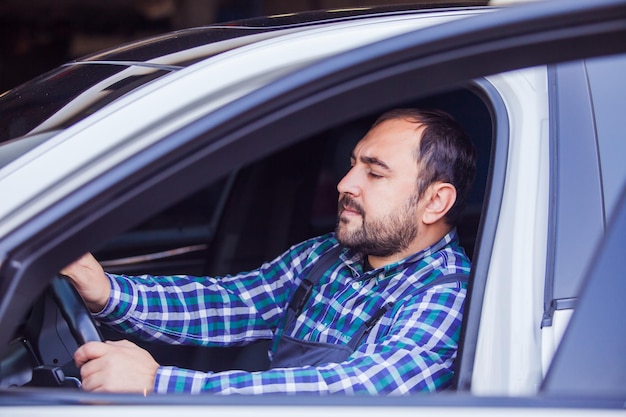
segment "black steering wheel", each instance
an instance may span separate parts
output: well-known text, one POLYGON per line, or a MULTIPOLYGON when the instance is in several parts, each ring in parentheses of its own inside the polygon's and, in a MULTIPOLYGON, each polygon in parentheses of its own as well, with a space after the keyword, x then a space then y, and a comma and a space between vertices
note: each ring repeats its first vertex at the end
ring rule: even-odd
POLYGON ((104 341, 100 331, 81 297, 67 277, 59 275, 54 277, 46 293, 35 303, 29 317, 9 345, 0 361, 0 387, 34 386, 41 387, 61 387, 80 388, 81 385, 77 368, 72 368, 72 355, 75 348, 90 341, 104 341), (64 370, 71 372, 66 374, 64 370))
MULTIPOLYGON (((68 278, 62 275, 58 275, 52 279, 49 289, 49 293, 60 314, 65 321, 68 329, 78 346, 80 346, 91 341, 105 341, 82 298, 74 286, 70 283, 68 278)), ((76 388, 80 389, 81 385, 80 381, 78 377, 66 377, 60 367, 53 365, 41 365, 33 368, 31 381, 28 385, 41 386, 62 386, 76 388)))
POLYGON ((104 341, 104 340, 91 314, 80 295, 73 285, 69 282, 68 278, 62 275, 57 275, 52 281, 50 287, 52 296, 60 312, 67 323, 69 329, 79 346, 91 341, 104 341))

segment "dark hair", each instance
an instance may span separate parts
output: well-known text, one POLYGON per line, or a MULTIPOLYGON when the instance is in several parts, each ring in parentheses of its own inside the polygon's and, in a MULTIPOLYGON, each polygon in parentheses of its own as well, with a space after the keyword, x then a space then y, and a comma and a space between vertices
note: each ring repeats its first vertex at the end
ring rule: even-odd
POLYGON ((446 112, 434 109, 418 109, 404 108, 390 110, 379 117, 373 125, 373 128, 385 121, 393 119, 404 119, 417 124, 426 125, 415 156, 421 173, 417 179, 417 194, 420 199, 428 187, 435 182, 444 182, 452 184, 456 188, 457 197, 455 202, 444 218, 448 224, 455 225, 466 203, 466 199, 475 177, 476 167, 476 150, 470 138, 460 125, 446 112))

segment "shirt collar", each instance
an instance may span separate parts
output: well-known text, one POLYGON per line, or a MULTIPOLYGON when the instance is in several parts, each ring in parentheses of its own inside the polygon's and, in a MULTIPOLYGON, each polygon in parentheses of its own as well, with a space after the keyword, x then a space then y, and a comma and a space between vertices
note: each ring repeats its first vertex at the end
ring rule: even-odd
POLYGON ((418 262, 431 255, 437 252, 443 248, 453 243, 458 243, 458 236, 457 229, 454 228, 445 235, 436 243, 420 251, 406 257, 394 263, 386 265, 380 268, 376 268, 364 274, 364 263, 365 255, 361 253, 345 247, 340 256, 343 261, 355 274, 360 275, 378 274, 382 271, 388 273, 396 270, 401 267, 418 262))

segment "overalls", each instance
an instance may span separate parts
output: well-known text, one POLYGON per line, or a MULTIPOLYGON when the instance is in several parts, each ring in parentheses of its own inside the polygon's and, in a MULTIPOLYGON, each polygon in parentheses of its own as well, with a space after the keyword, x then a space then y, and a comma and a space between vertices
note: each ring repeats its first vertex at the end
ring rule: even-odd
MULTIPOLYGON (((390 302, 383 305, 368 321, 364 323, 350 340, 347 345, 343 345, 300 340, 284 334, 279 337, 278 344, 275 348, 270 368, 283 368, 321 365, 325 363, 342 363, 356 350, 360 343, 376 324, 379 319, 395 304, 390 302)), ((287 330, 301 312, 313 288, 318 282, 325 271, 333 265, 342 250, 342 246, 340 245, 324 254, 311 270, 307 278, 303 279, 296 291, 288 306, 287 315, 283 328, 283 332, 287 330)), ((438 278, 418 289, 422 292, 436 285, 454 282, 467 282, 468 274, 452 274, 438 278)))

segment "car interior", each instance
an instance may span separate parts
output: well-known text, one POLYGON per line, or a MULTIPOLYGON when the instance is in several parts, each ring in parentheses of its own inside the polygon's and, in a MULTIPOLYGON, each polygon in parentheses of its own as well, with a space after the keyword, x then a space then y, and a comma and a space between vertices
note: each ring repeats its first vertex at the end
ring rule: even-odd
MULTIPOLYGON (((177 233, 184 234, 185 226, 197 240, 190 243, 200 246, 199 253, 163 259, 159 261, 111 267, 109 271, 129 274, 146 273, 157 275, 178 274, 219 276, 254 269, 264 261, 273 259, 291 246, 308 238, 333 231, 336 223, 337 199, 336 184, 349 169, 349 156, 352 149, 376 119, 377 114, 354 120, 321 133, 235 171, 225 178, 151 219, 129 233, 135 242, 144 234, 144 245, 159 240, 154 238, 155 231, 175 238, 177 233), (190 219, 206 223, 202 224, 181 224, 190 219)), ((481 97, 468 88, 431 97, 406 106, 440 108, 452 114, 465 128, 475 142, 479 154, 477 177, 462 219, 457 226, 465 250, 471 258, 478 231, 491 151, 492 123, 489 109, 481 97)), ((230 369, 259 370, 267 367, 267 342, 262 342, 245 347, 207 348, 213 352, 171 355, 171 346, 156 345, 148 348, 154 355, 165 362, 175 358, 179 366, 216 371, 230 369)), ((166 241, 162 247, 142 248, 144 253, 163 251, 172 243, 166 241)), ((96 256, 104 261, 112 258, 106 247, 96 256)), ((110 247, 121 247, 119 243, 112 242, 110 247)), ((199 348, 181 347, 193 351, 199 348)), ((117 335, 106 333, 110 339, 117 335)))
MULTIPOLYGON (((254 269, 264 261, 273 259, 294 244, 308 238, 333 231, 336 223, 337 201, 336 185, 349 168, 349 156, 353 147, 367 131, 379 114, 371 114, 333 127, 245 166, 235 167, 230 173, 199 191, 104 244, 95 254, 107 271, 112 273, 165 275, 176 274, 219 276, 254 269)), ((44 364, 62 369, 67 381, 64 386, 76 387, 79 374, 71 358, 78 344, 50 292, 45 292, 16 336, 14 346, 0 364, 2 386, 27 384, 29 379, 29 368, 44 364), (28 350, 19 341, 28 339, 28 350)), ((474 257, 489 174, 495 123, 489 102, 475 84, 404 104, 404 106, 439 108, 453 115, 465 128, 474 142, 478 152, 477 176, 463 216, 458 225, 461 242, 470 258, 474 257)), ((267 353, 269 341, 262 341, 245 346, 219 347, 175 346, 137 340, 131 335, 122 335, 104 326, 98 326, 101 333, 106 340, 127 338, 146 348, 160 364, 209 371, 218 371, 231 369, 258 370, 266 369, 269 364, 267 353)), ((39 379, 30 385, 53 385, 57 383, 39 379)))

